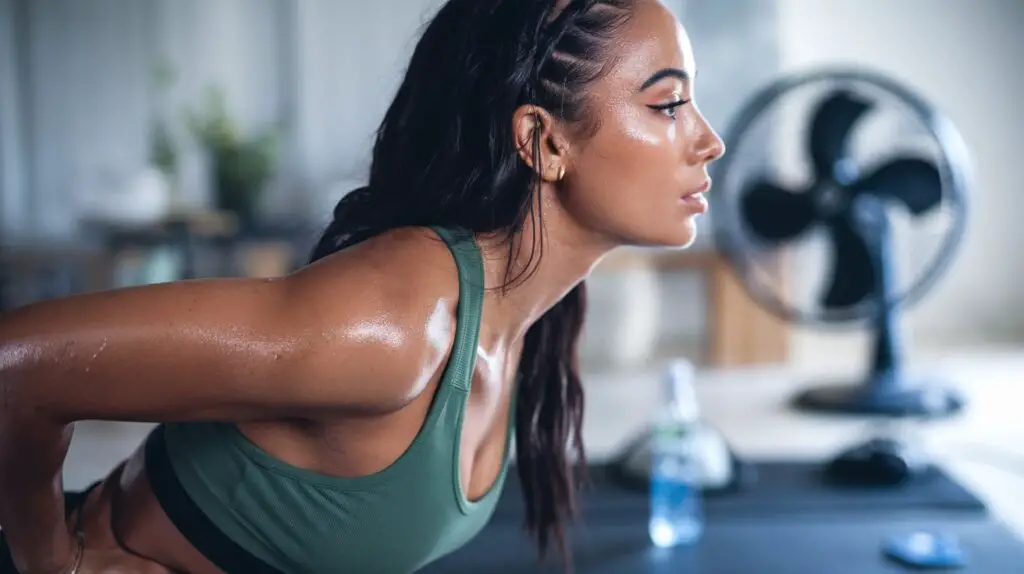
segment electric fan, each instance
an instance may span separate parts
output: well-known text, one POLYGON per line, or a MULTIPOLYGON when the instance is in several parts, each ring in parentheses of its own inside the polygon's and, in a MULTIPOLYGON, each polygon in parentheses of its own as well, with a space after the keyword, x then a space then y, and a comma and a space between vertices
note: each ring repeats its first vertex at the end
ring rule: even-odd
POLYGON ((715 243, 755 302, 786 321, 820 325, 868 321, 874 333, 874 359, 864 380, 858 385, 827 385, 803 391, 795 399, 796 407, 815 411, 892 416, 941 416, 958 412, 964 402, 952 388, 912 381, 902 368, 897 319, 899 311, 919 301, 946 272, 963 236, 967 214, 968 158, 964 143, 952 124, 934 107, 903 86, 878 74, 854 69, 828 69, 784 77, 755 94, 724 135, 729 152, 714 166, 715 190, 711 196, 715 243), (779 289, 763 279, 766 261, 777 262, 795 254, 798 268, 822 283, 809 306, 786 301, 779 289), (916 229, 932 216, 949 221, 943 231, 916 242, 933 247, 933 256, 925 260, 895 257, 898 229, 916 229), (825 245, 828 264, 812 266, 802 250, 813 237, 825 245), (791 161, 769 156, 787 151, 785 142, 798 139, 799 158, 791 161), (898 286, 897 271, 915 262, 919 264, 904 286, 898 286), (788 140, 783 129, 788 118, 801 127, 788 140), (775 169, 744 170, 754 157, 775 169), (804 178, 777 173, 787 168, 804 170, 804 178), (757 124, 764 128, 760 140, 755 136, 757 124), (909 137, 915 127, 919 137, 909 137))

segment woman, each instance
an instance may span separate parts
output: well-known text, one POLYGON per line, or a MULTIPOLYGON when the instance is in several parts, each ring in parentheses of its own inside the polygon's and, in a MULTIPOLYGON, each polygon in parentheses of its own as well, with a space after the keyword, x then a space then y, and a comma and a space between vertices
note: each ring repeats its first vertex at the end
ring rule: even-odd
POLYGON ((519 475, 525 488, 526 523, 542 554, 553 544, 561 548, 563 527, 572 516, 574 481, 567 443, 582 460, 580 433, 583 396, 574 356, 584 313, 584 279, 605 254, 621 245, 688 246, 695 236, 694 217, 706 211, 707 166, 723 153, 723 145, 692 102, 693 57, 687 37, 670 12, 655 0, 449 0, 426 30, 376 138, 369 185, 342 198, 309 266, 276 280, 201 280, 102 292, 36 304, 9 314, 0 327, 3 409, 0 421, 0 519, 14 564, 21 573, 165 572, 411 572, 469 542, 487 522, 507 472, 507 450, 514 434, 519 475), (103 481, 84 493, 63 495, 60 472, 76 419, 161 422, 145 444, 103 481))

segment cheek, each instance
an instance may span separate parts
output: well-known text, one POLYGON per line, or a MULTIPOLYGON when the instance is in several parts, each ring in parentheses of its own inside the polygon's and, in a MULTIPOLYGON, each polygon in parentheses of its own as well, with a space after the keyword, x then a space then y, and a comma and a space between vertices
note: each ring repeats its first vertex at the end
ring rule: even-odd
POLYGON ((676 123, 666 116, 652 110, 635 106, 631 106, 621 111, 613 120, 612 124, 616 129, 616 135, 620 140, 620 145, 631 147, 642 153, 650 153, 654 151, 670 151, 676 144, 678 140, 678 132, 676 123))
POLYGON ((677 124, 646 109, 622 109, 604 115, 600 128, 581 150, 577 165, 578 171, 574 178, 576 184, 570 199, 577 213, 584 212, 591 218, 606 220, 626 220, 647 219, 652 211, 662 212, 678 198, 680 158, 679 141, 682 131, 677 124))
POLYGON ((595 191, 613 189, 620 195, 628 194, 636 199, 672 186, 679 174, 681 137, 685 133, 677 123, 648 109, 631 106, 618 109, 613 113, 605 116, 604 122, 586 150, 586 164, 581 170, 588 181, 588 186, 595 191))
POLYGON ((625 113, 616 121, 619 128, 619 136, 622 140, 623 145, 632 145, 640 147, 656 148, 671 144, 675 139, 675 128, 672 123, 659 117, 650 110, 634 110, 629 113, 625 113))
POLYGON ((598 133, 594 138, 590 149, 592 157, 598 165, 592 167, 604 171, 613 171, 624 176, 647 178, 659 171, 665 171, 665 162, 670 160, 676 153, 679 135, 679 131, 675 123, 648 109, 642 109, 637 106, 621 106, 605 116, 604 121, 598 133))

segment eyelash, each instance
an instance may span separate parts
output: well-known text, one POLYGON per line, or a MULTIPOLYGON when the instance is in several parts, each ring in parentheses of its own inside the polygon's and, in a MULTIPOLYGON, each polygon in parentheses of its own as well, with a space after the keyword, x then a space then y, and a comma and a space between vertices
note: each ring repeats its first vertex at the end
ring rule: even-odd
POLYGON ((672 119, 676 119, 675 109, 690 102, 690 100, 680 100, 666 104, 654 105, 648 106, 659 113, 670 112, 663 115, 665 115, 672 119))

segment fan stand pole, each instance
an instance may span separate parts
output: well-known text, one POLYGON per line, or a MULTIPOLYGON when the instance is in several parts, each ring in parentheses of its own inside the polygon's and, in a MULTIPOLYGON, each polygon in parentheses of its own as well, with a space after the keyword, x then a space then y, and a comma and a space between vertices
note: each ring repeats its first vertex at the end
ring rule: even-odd
POLYGON ((875 336, 872 363, 865 380, 857 386, 828 386, 809 389, 796 396, 794 405, 801 410, 842 414, 905 417, 938 418, 955 414, 964 407, 964 399, 949 386, 910 380, 903 369, 901 348, 897 340, 899 303, 889 294, 893 292, 892 244, 889 221, 882 202, 863 197, 855 211, 864 237, 875 262, 877 282, 875 286, 877 312, 873 321, 875 336))

